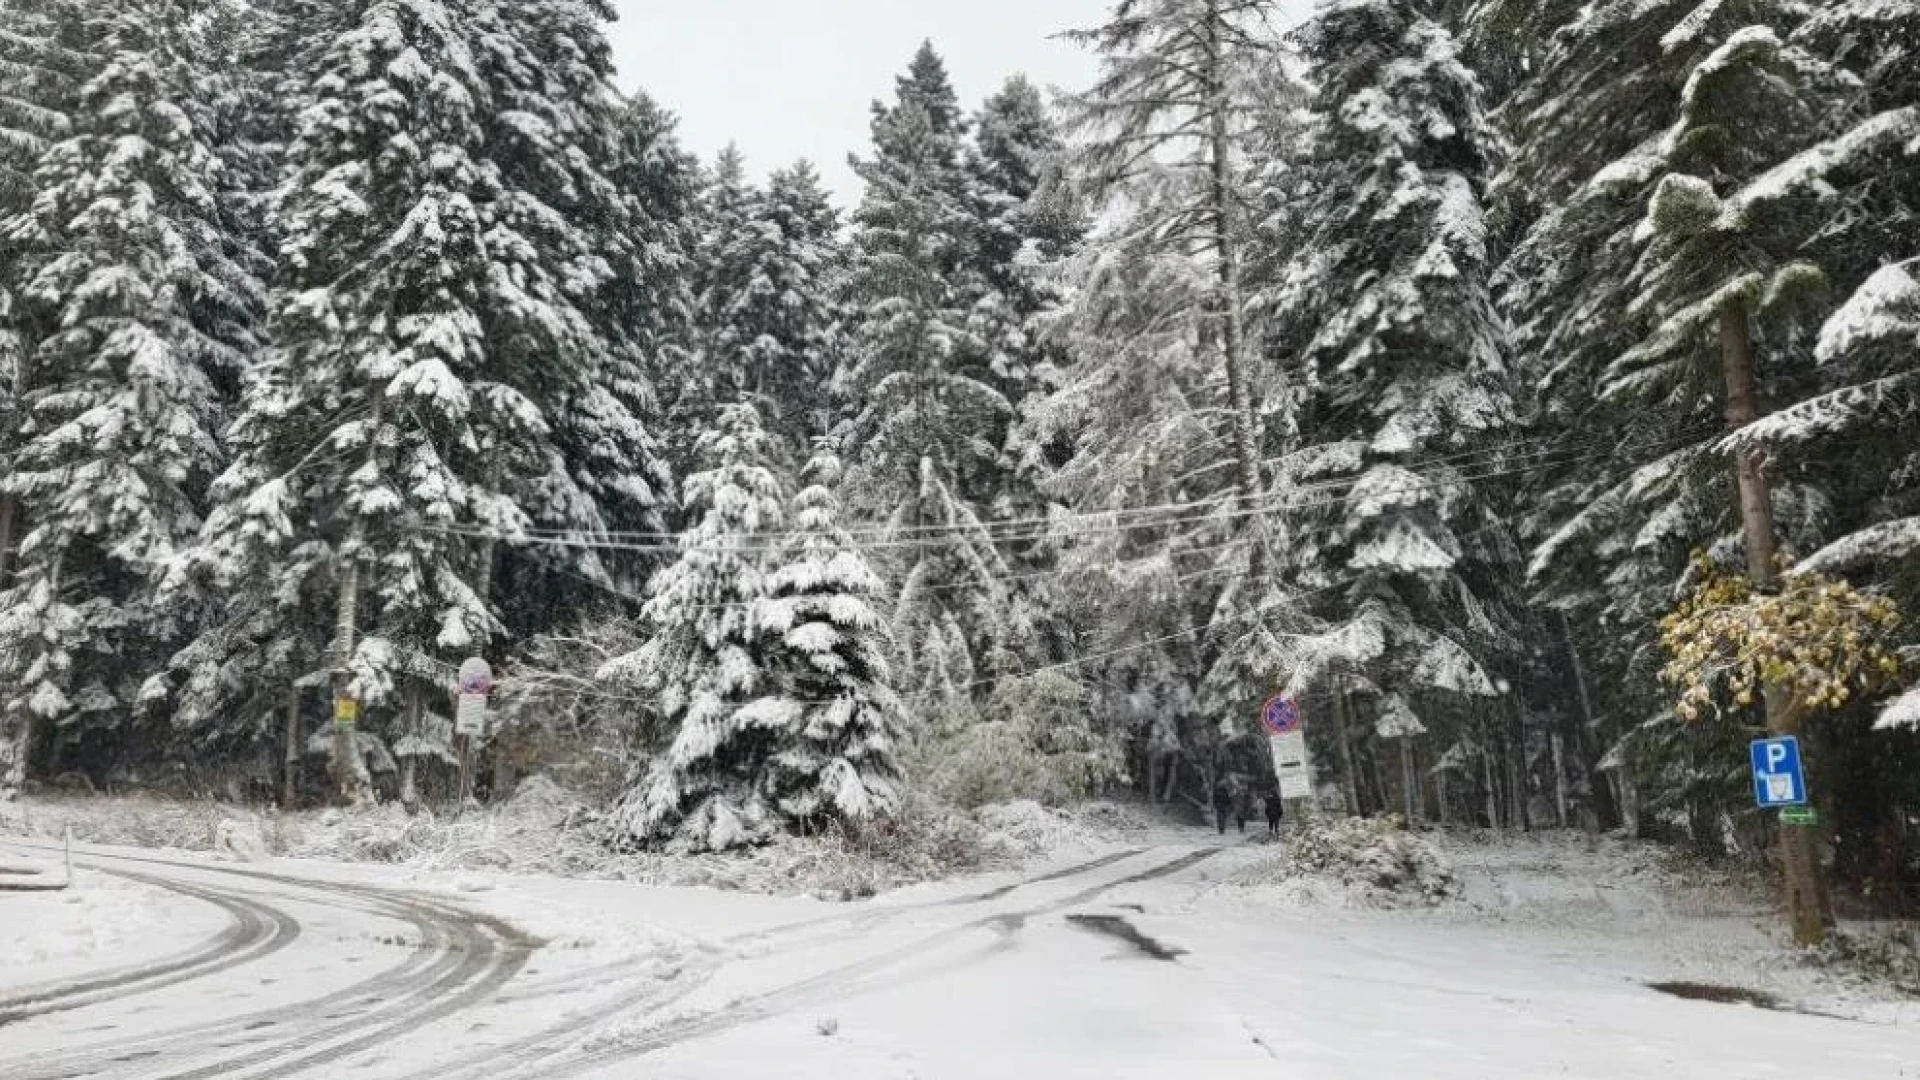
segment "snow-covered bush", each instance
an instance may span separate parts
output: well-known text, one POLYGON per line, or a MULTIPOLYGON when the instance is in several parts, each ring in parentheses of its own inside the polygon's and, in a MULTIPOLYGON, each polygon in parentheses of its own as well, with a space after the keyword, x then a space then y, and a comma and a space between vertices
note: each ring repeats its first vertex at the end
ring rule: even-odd
POLYGON ((1083 799, 1122 775, 1124 764, 1120 749, 1094 727, 1080 685, 1057 673, 1003 682, 981 710, 958 706, 936 718, 931 735, 917 751, 914 775, 937 798, 968 809, 1026 798, 1054 806, 1083 799))
POLYGON ((1815 965, 1847 972, 1874 983, 1891 985, 1908 994, 1920 997, 1920 928, 1907 926, 1883 931, 1842 931, 1834 933, 1821 948, 1808 955, 1807 959, 1815 965))
POLYGON ((1303 878, 1331 879, 1366 903, 1437 903, 1454 894, 1456 885, 1451 867, 1433 844, 1408 830, 1398 815, 1381 818, 1314 818, 1287 835, 1281 855, 1247 869, 1240 877, 1241 884, 1265 885, 1303 878))

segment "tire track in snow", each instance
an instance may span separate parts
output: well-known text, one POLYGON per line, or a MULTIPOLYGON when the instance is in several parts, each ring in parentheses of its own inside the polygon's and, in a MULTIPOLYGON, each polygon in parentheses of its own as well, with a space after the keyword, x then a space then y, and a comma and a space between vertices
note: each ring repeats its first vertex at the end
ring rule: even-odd
MULTIPOLYGON (((675 985, 662 987, 658 975, 649 978, 642 993, 623 994, 510 1043, 476 1052, 462 1059, 440 1063, 432 1069, 410 1074, 407 1080, 456 1080, 468 1076, 493 1078, 512 1075, 513 1071, 575 1052, 573 1045, 565 1042, 622 1013, 658 1011, 692 995, 705 985, 722 965, 715 963, 690 974, 683 965, 669 977, 675 985)), ((831 915, 742 933, 719 941, 717 948, 727 948, 824 926, 839 925, 860 933, 907 914, 974 906, 1003 898, 1019 890, 1087 875, 1145 853, 1145 849, 1133 848, 1113 852, 1084 862, 969 895, 831 915)), ((634 972, 636 961, 630 960, 597 966, 542 986, 540 996, 634 972)), ((777 952, 788 952, 818 943, 822 938, 809 938, 796 942, 782 942, 777 952)))
POLYGON ((98 1046, 58 1060, 39 1058, 30 1072, 6 1071, 8 1080, 59 1080, 120 1074, 180 1080, 246 1077, 250 1080, 278 1080, 373 1049, 488 998, 523 968, 535 945, 505 922, 428 899, 388 890, 336 884, 271 873, 117 854, 100 858, 244 878, 321 894, 315 902, 410 923, 423 942, 405 963, 328 996, 230 1020, 98 1046), (242 1052, 164 1072, 155 1067, 168 1056, 202 1058, 234 1050, 242 1052))
POLYGON ((152 962, 109 969, 75 979, 29 987, 0 998, 0 1026, 27 1019, 77 1009, 152 992, 210 976, 259 959, 290 946, 301 934, 300 924, 283 910, 241 895, 212 888, 174 882, 148 875, 102 870, 114 876, 197 900, 221 909, 229 916, 228 926, 206 942, 184 952, 152 962))
MULTIPOLYGON (((1177 875, 1221 853, 1221 848, 1203 848, 1136 874, 1086 888, 1069 896, 1015 912, 982 917, 866 959, 843 965, 818 975, 731 1002, 721 1011, 709 1012, 666 1023, 632 1038, 623 1038, 602 1047, 520 1065, 523 1070, 538 1065, 537 1071, 520 1073, 546 1080, 571 1076, 618 1061, 642 1056, 779 1015, 828 995, 872 988, 874 978, 909 964, 930 951, 984 930, 996 934, 996 940, 956 963, 942 964, 941 973, 998 955, 1012 948, 1012 934, 1029 920, 1080 905, 1120 888, 1177 875)), ((909 976, 884 981, 887 986, 907 985, 915 980, 909 976)), ((486 1075, 496 1080, 516 1075, 510 1072, 490 1071, 486 1075)), ((691 989, 661 1004, 669 1004, 692 993, 691 989)))

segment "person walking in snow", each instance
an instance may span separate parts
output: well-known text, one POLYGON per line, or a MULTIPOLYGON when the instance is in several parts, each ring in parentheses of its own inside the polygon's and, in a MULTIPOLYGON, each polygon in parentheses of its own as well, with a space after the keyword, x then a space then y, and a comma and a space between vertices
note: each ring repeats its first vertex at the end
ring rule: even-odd
POLYGON ((1279 791, 1271 791, 1264 797, 1264 808, 1270 836, 1278 836, 1284 816, 1284 801, 1279 791))
POLYGON ((1229 817, 1232 811, 1233 801, 1231 788, 1225 777, 1216 781, 1212 794, 1213 806, 1218 830, 1221 835, 1226 834, 1229 817))

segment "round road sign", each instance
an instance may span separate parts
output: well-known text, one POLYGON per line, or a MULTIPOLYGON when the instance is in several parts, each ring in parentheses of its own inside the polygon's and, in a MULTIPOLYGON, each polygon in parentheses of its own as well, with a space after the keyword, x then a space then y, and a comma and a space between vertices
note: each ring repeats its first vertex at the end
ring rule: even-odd
POLYGON ((1267 702, 1262 711, 1262 723, 1274 735, 1289 735, 1301 730, 1303 721, 1302 715, 1298 706, 1292 699, 1283 695, 1275 697, 1267 702))

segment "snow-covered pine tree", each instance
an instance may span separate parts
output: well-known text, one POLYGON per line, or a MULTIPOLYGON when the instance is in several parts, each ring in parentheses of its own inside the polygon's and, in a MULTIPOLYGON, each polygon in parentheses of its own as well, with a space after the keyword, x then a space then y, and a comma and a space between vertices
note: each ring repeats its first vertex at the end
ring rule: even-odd
POLYGON ((737 156, 723 156, 709 195, 704 225, 707 235, 701 260, 704 287, 700 305, 704 350, 699 368, 708 384, 702 390, 709 401, 753 400, 768 412, 769 422, 797 451, 826 430, 838 314, 833 303, 833 287, 841 259, 837 241, 838 218, 812 166, 805 162, 774 174, 762 190, 748 187, 737 156))
MULTIPOLYGON (((1100 55, 1101 73, 1092 89, 1070 100, 1070 130, 1084 140, 1078 157, 1082 176, 1093 194, 1107 200, 1151 175, 1163 178, 1154 199, 1137 208, 1136 229, 1170 248, 1208 259, 1216 287, 1207 300, 1211 331, 1228 391, 1227 413, 1240 497, 1252 501, 1267 491, 1261 468, 1253 350, 1245 327, 1246 142, 1261 113, 1277 104, 1259 93, 1278 72, 1278 43, 1272 37, 1273 0, 1119 0, 1105 25, 1065 35, 1100 55)), ((1263 562, 1258 544, 1249 568, 1259 570, 1263 562)), ((1267 582, 1248 582, 1249 592, 1262 593, 1267 582)))
POLYGON ((156 602, 155 587, 178 548, 197 532, 204 486, 224 465, 219 438, 229 391, 257 344, 262 287, 249 265, 233 260, 222 226, 211 92, 219 81, 192 69, 191 4, 159 3, 101 11, 85 4, 54 18, 64 28, 51 45, 67 62, 85 65, 64 130, 41 146, 29 176, 32 201, 0 225, 16 252, 15 317, 27 387, 18 404, 23 438, 6 464, 5 485, 26 523, 9 587, 0 596, 0 668, 7 675, 5 788, 18 784, 24 742, 37 722, 63 729, 126 727, 138 713, 143 673, 182 631, 172 611, 156 602))
POLYGON ((771 791, 786 821, 807 830, 833 820, 858 825, 889 813, 898 805, 906 721, 901 703, 891 688, 885 615, 877 608, 885 586, 842 523, 836 488, 842 468, 836 454, 822 450, 806 468, 807 485, 794 498, 787 525, 794 533, 766 582, 767 600, 760 611, 760 624, 782 650, 776 658, 777 693, 748 705, 743 722, 779 733, 784 741, 772 760, 771 791))
MULTIPOLYGON (((1166 643, 1152 650, 1124 653, 1109 670, 1086 673, 1100 686, 1136 686, 1167 711, 1146 728, 1158 733, 1142 761, 1166 768, 1180 750, 1181 721, 1198 715, 1194 690, 1210 664, 1201 628, 1214 618, 1216 600, 1247 565, 1247 546, 1233 514, 1234 470, 1221 451, 1228 441, 1218 355, 1209 343, 1208 301, 1215 284, 1206 266, 1183 253, 1128 233, 1123 223, 1114 235, 1098 230, 1065 271, 1077 285, 1070 307, 1056 332, 1068 359, 1058 390, 1031 405, 1026 426, 1033 445, 1060 448, 1043 490, 1096 523, 1127 521, 1129 528, 1102 527, 1064 538, 1053 550, 1060 572, 1057 589, 1092 649, 1135 649, 1141 640, 1166 643), (1215 506, 1214 512, 1143 515, 1129 513, 1140 506, 1215 506)), ((1142 727, 1138 701, 1131 695, 1107 716, 1117 727, 1142 727)), ((1155 189, 1141 188, 1137 201, 1150 201, 1155 189)))
POLYGON ((900 80, 896 104, 874 106, 874 157, 854 163, 868 189, 853 219, 854 229, 843 298, 852 324, 835 390, 855 411, 842 436, 862 450, 851 466, 850 493, 866 519, 884 521, 887 534, 902 541, 886 570, 897 586, 895 644, 905 687, 961 700, 978 671, 1016 658, 1025 647, 1025 627, 1008 625, 1007 565, 986 524, 993 495, 1004 488, 1006 434, 1015 416, 1012 405, 999 387, 990 345, 973 331, 975 313, 989 290, 978 272, 976 193, 966 162, 965 124, 940 58, 927 45, 900 80))
MULTIPOLYGON (((670 170, 671 141, 658 124, 636 131, 633 106, 613 92, 604 5, 528 0, 447 3, 373 2, 316 29, 320 42, 299 52, 304 101, 276 216, 284 237, 273 354, 254 378, 237 432, 241 455, 226 477, 195 568, 201 577, 237 585, 233 620, 268 628, 267 610, 326 603, 337 617, 332 668, 350 672, 353 692, 376 707, 404 700, 407 680, 485 648, 507 616, 524 626, 552 618, 557 608, 544 560, 568 561, 577 574, 608 573, 592 551, 507 553, 498 540, 534 526, 588 533, 619 527, 657 527, 665 475, 647 426, 646 320, 621 329, 637 269, 654 261, 658 236, 633 214, 659 193, 624 186, 633 173, 670 170), (500 567, 516 578, 511 593, 495 589, 500 567)), ((254 637, 229 625, 216 631, 238 641, 254 637)))
POLYGON ((1286 229, 1295 251, 1268 296, 1270 348, 1296 366, 1299 441, 1280 462, 1280 487, 1336 490, 1288 516, 1288 562, 1300 584, 1319 591, 1303 605, 1325 624, 1317 634, 1297 639, 1256 632, 1221 662, 1230 669, 1247 668, 1249 648, 1274 671, 1290 671, 1302 693, 1335 676, 1374 698, 1383 715, 1412 709, 1444 744, 1475 737, 1466 698, 1495 696, 1495 670, 1508 669, 1518 651, 1517 553, 1500 528, 1507 508, 1501 491, 1477 475, 1501 463, 1497 455, 1449 465, 1500 440, 1516 423, 1507 370, 1505 326, 1493 307, 1483 194, 1497 146, 1455 36, 1413 0, 1340 0, 1323 4, 1296 34, 1316 93, 1305 149, 1287 181, 1293 210, 1286 229))
MULTIPOLYGON (((691 345, 693 317, 692 276, 699 163, 679 145, 673 116, 643 94, 616 103, 609 124, 609 171, 620 209, 614 234, 605 238, 602 252, 613 268, 594 307, 595 320, 612 346, 597 376, 559 419, 557 438, 581 485, 595 500, 612 529, 657 532, 667 527, 673 508, 673 475, 667 463, 664 381, 681 368, 691 345)), ((628 559, 606 567, 619 583, 641 588, 655 563, 628 559)))
POLYGON ((591 107, 611 67, 590 7, 449 0, 445 3, 370 2, 303 56, 305 98, 276 215, 285 240, 275 301, 275 347, 252 381, 237 432, 239 458, 223 478, 197 564, 205 576, 234 586, 236 620, 330 596, 337 620, 332 667, 364 702, 391 705, 430 656, 445 665, 484 647, 499 625, 490 595, 496 543, 456 532, 512 533, 533 524, 583 529, 604 527, 597 502, 578 486, 552 419, 570 399, 592 391, 607 344, 584 309, 609 273, 600 242, 566 220, 611 203, 612 191, 598 171, 591 107))
POLYGON ((1635 345, 1641 329, 1627 313, 1637 294, 1638 233, 1655 178, 1645 166, 1680 116, 1689 72, 1731 35, 1754 22, 1791 25, 1781 5, 1762 0, 1637 2, 1531 5, 1491 0, 1476 6, 1471 22, 1476 47, 1483 52, 1511 46, 1505 22, 1526 21, 1527 75, 1501 106, 1496 120, 1512 149, 1488 196, 1502 263, 1494 279, 1498 304, 1513 329, 1513 356, 1536 437, 1563 454, 1530 465, 1520 531, 1534 551, 1530 575, 1542 598, 1566 614, 1572 630, 1570 644, 1588 671, 1598 738, 1588 745, 1588 765, 1630 762, 1635 755, 1607 751, 1644 721, 1671 715, 1658 676, 1653 631, 1693 550, 1719 536, 1725 521, 1725 470, 1697 441, 1719 413, 1709 398, 1697 398, 1695 408, 1648 408, 1640 401, 1608 400, 1599 391, 1608 364, 1635 345))
MULTIPOLYGON (((530 432, 526 455, 488 481, 543 528, 582 531, 658 528, 671 483, 655 438, 662 411, 638 395, 620 393, 626 341, 666 321, 660 314, 629 327, 610 317, 605 306, 609 291, 631 287, 627 274, 657 274, 651 249, 677 243, 679 221, 661 220, 623 188, 621 144, 632 106, 615 89, 616 72, 605 28, 616 16, 606 0, 492 0, 476 33, 475 57, 493 102, 480 118, 485 130, 484 158, 494 186, 483 209, 491 299, 482 310, 486 373, 536 407, 548 430, 530 432)), ((581 583, 564 575, 540 574, 558 560, 572 573, 600 581, 608 571, 601 552, 513 551, 501 551, 499 565, 513 571, 515 591, 483 596, 520 630, 548 630, 556 614, 551 599, 579 601, 581 583)), ((482 553, 481 584, 499 576, 482 553)), ((668 138, 646 152, 664 157, 673 149, 668 138)), ((500 524, 483 512, 473 522, 484 527, 500 524)), ((657 373, 660 356, 637 358, 657 373)), ((658 173, 671 170, 667 159, 652 165, 658 173)))
MULTIPOLYGON (((1084 530, 1060 544, 1061 591, 1091 647, 1120 649, 1111 665, 1086 673, 1103 686, 1150 685, 1168 710, 1138 758, 1143 770, 1190 778, 1210 769, 1223 735, 1243 734, 1256 712, 1235 709, 1202 723, 1195 693, 1218 653, 1208 628, 1245 629, 1272 587, 1266 514, 1248 512, 1246 498, 1264 492, 1255 409, 1276 407, 1281 397, 1261 364, 1258 344, 1246 339, 1243 265, 1251 250, 1256 175, 1277 117, 1297 110, 1301 93, 1284 71, 1270 3, 1151 0, 1118 4, 1107 25, 1071 36, 1101 55, 1101 75, 1092 89, 1067 100, 1067 128, 1080 144, 1071 159, 1073 187, 1084 191, 1099 224, 1058 274, 1071 288, 1066 312, 1048 330, 1066 354, 1057 391, 1030 405, 1023 453, 1040 455, 1051 473, 1043 485, 1051 496, 1085 514, 1121 513, 1128 527, 1084 530), (1187 509, 1157 516, 1139 514, 1138 508, 1169 503, 1187 509), (1139 651, 1143 638, 1163 644, 1139 651)), ((1096 701, 1126 703, 1106 717, 1115 727, 1138 728, 1133 696, 1100 695, 1096 701)), ((1262 672, 1247 696, 1271 689, 1271 674, 1262 672)))
POLYGON ((724 314, 745 287, 749 270, 735 254, 749 222, 749 205, 758 193, 746 173, 745 157, 736 145, 727 145, 716 158, 701 191, 694 256, 694 342, 683 371, 677 373, 672 415, 688 443, 678 451, 691 455, 696 432, 715 414, 743 400, 744 364, 724 314))
MULTIPOLYGON (((30 210, 38 189, 33 174, 47 145, 69 133, 75 94, 87 75, 87 57, 81 52, 83 27, 76 6, 58 0, 4 0, 0 12, 10 32, 0 40, 0 220, 9 220, 30 210)), ((31 372, 27 355, 34 332, 26 323, 18 296, 36 266, 29 250, 10 243, 0 246, 0 476, 8 473, 28 431, 23 409, 31 372)), ((18 499, 0 485, 0 588, 6 587, 21 524, 18 499)))
POLYGON ((613 824, 621 840, 687 851, 724 850, 770 840, 785 824, 772 781, 774 757, 795 744, 789 724, 800 717, 778 710, 747 708, 775 688, 780 638, 763 624, 770 558, 769 535, 781 531, 785 496, 773 466, 775 446, 752 406, 741 404, 725 409, 697 446, 701 470, 685 480, 686 529, 679 540, 680 557, 656 576, 643 615, 651 637, 639 651, 606 665, 600 677, 647 692, 657 703, 652 757, 614 811, 613 824))
POLYGON ((1043 95, 1027 78, 1017 75, 986 101, 976 121, 976 146, 970 157, 979 220, 977 246, 978 271, 990 293, 976 316, 976 333, 989 344, 994 369, 1014 407, 1020 408, 1029 396, 1050 390, 1050 373, 1059 359, 1049 351, 1040 317, 1061 308, 1064 300, 1055 276, 1042 271, 1070 255, 1084 231, 1083 216, 1065 175, 1066 147, 1043 95))

